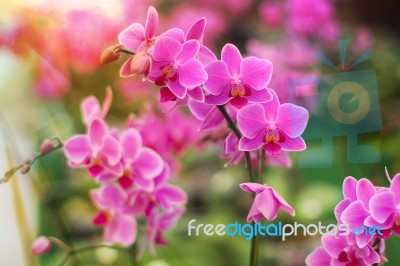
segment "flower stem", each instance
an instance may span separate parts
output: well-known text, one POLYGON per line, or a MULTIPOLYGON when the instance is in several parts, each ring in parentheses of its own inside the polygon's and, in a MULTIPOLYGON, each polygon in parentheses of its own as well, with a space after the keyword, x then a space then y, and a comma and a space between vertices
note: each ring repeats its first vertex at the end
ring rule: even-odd
MULTIPOLYGON (((239 140, 242 136, 242 134, 241 133, 223 105, 217 105, 217 107, 221 113, 224 117, 227 122, 229 127, 234 133, 237 137, 239 140)), ((253 169, 250 154, 247 150, 243 153, 245 154, 246 168, 247 168, 250 181, 250 182, 254 182, 256 181, 254 177, 253 169)))
MULTIPOLYGON (((259 237, 256 233, 252 238, 251 247, 250 262, 250 266, 256 266, 258 265, 259 242, 259 237)), ((264 149, 261 149, 261 155, 259 158, 259 168, 258 179, 258 183, 262 184, 264 183, 263 176, 264 178, 265 162, 266 154, 264 149)), ((253 229, 255 224, 253 221, 252 224, 253 229)))
POLYGON ((75 249, 70 249, 70 251, 66 252, 66 254, 63 259, 62 259, 58 265, 59 266, 63 266, 67 263, 69 259, 79 253, 104 247, 109 248, 120 250, 125 248, 123 248, 116 246, 112 246, 101 244, 97 244, 99 245, 92 245, 79 248, 75 249))
MULTIPOLYGON (((258 261, 259 240, 257 235, 254 235, 251 241, 250 254, 250 266, 258 266, 258 261)), ((230 128, 234 133, 239 140, 242 136, 241 133, 227 111, 223 105, 218 105, 217 107, 220 111, 226 120, 230 128)), ((250 154, 248 151, 244 152, 245 155, 246 167, 248 171, 250 182, 256 182, 257 180, 255 179, 250 154)), ((259 182, 263 183, 262 180, 263 175, 260 173, 264 171, 265 161, 265 152, 262 148, 262 155, 260 161, 260 167, 259 182)), ((252 221, 252 227, 254 228, 255 223, 252 221)))

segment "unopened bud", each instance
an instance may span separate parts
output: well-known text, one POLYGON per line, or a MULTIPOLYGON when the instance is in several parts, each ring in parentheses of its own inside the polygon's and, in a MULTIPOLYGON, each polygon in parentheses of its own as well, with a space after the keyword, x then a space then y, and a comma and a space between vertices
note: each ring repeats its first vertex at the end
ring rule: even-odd
POLYGON ((114 45, 105 49, 102 54, 100 58, 100 63, 103 64, 108 64, 113 62, 119 59, 120 57, 120 55, 119 48, 122 46, 118 45, 114 45))
POLYGON ((50 139, 45 139, 42 143, 40 147, 40 151, 42 155, 46 154, 54 149, 52 142, 50 139))
POLYGON ((26 174, 30 171, 31 167, 31 164, 24 164, 21 169, 20 171, 22 174, 26 174))
POLYGON ((48 238, 44 236, 40 236, 32 243, 31 250, 33 255, 37 256, 42 255, 46 253, 50 250, 51 246, 51 242, 48 238))
POLYGON ((143 52, 140 52, 134 55, 130 65, 130 70, 131 68, 132 73, 139 74, 148 74, 148 73, 150 69, 150 58, 148 54, 143 52))

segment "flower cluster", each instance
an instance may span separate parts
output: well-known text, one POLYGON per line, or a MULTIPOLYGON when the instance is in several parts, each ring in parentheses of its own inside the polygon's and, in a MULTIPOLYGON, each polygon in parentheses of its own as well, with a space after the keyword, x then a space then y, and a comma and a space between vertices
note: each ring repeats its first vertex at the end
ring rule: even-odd
MULTIPOLYGON (((89 96, 81 102, 82 119, 87 128, 87 133, 75 135, 66 141, 64 148, 65 154, 71 167, 88 169, 90 176, 96 180, 100 187, 90 192, 91 198, 99 210, 92 221, 95 225, 104 227, 104 240, 108 243, 119 243, 125 245, 132 245, 136 240, 138 226, 137 217, 144 216, 147 220, 146 230, 144 234, 142 248, 148 245, 153 253, 155 244, 162 245, 166 243, 163 237, 164 232, 174 226, 178 218, 182 215, 187 199, 186 194, 179 188, 169 183, 171 176, 170 166, 156 151, 144 145, 142 136, 137 128, 132 127, 132 123, 128 123, 128 127, 121 132, 114 128, 110 129, 104 119, 110 106, 112 98, 111 90, 109 90, 102 107, 94 96, 89 96)), ((143 254, 143 248, 138 256, 143 254)))
POLYGON ((332 263, 337 263, 334 265, 366 265, 383 264, 386 260, 384 253, 384 243, 385 239, 389 238, 393 233, 400 237, 400 174, 398 174, 392 179, 388 176, 390 183, 390 187, 382 187, 374 186, 369 180, 365 178, 358 180, 352 177, 348 177, 344 180, 343 187, 343 193, 344 199, 338 203, 335 209, 335 215, 338 223, 346 224, 351 228, 362 228, 364 229, 348 236, 337 236, 327 235, 323 236, 322 241, 323 246, 316 249, 308 257, 306 261, 308 265, 332 265, 332 263), (367 234, 371 227, 380 228, 380 234, 367 234))
MULTIPOLYGON (((228 164, 236 164, 243 160, 245 151, 249 153, 254 165, 257 160, 257 152, 261 147, 267 154, 265 162, 289 167, 290 161, 287 151, 303 151, 307 147, 301 136, 307 124, 308 118, 308 111, 302 107, 287 103, 281 104, 275 91, 268 87, 273 71, 272 63, 268 60, 253 56, 243 57, 238 48, 232 44, 227 44, 223 47, 220 59, 202 42, 207 20, 203 18, 196 21, 186 33, 177 27, 156 35, 159 21, 156 9, 150 6, 145 26, 135 22, 122 31, 118 37, 120 46, 131 55, 120 69, 120 76, 125 77, 142 75, 142 79, 159 87, 160 96, 159 101, 165 111, 170 111, 176 106, 188 106, 190 111, 201 123, 199 130, 208 132, 212 130, 213 138, 224 146, 223 157, 231 159, 228 164)), ((259 206, 262 214, 269 220, 275 219, 279 207, 293 215, 295 210, 281 198, 277 192, 265 185, 259 185, 265 187, 265 193, 261 193, 257 204, 252 207, 249 216, 259 220, 259 215, 255 213, 255 206, 259 206)), ((109 55, 118 59, 120 55, 115 55, 114 51, 109 55)), ((244 191, 258 193, 258 191, 244 191)))

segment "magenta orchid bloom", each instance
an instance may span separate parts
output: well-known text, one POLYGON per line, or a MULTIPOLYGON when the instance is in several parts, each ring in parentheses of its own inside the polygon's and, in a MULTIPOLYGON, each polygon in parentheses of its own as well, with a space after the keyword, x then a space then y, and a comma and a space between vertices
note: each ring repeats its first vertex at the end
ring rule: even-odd
MULTIPOLYGON (((127 191, 134 184, 143 189, 150 191, 154 189, 154 180, 162 171, 164 167, 164 162, 160 155, 153 150, 147 147, 143 147, 142 139, 138 131, 134 128, 130 128, 124 132, 121 138, 121 143, 123 152, 122 157, 124 168, 123 176, 118 179, 121 186, 127 191)), ((104 179, 99 181, 105 181, 104 179)))
POLYGON ((155 245, 164 246, 168 244, 164 237, 164 233, 175 226, 178 220, 182 215, 185 210, 184 208, 176 208, 174 209, 170 209, 160 215, 157 211, 153 211, 150 216, 148 221, 146 230, 143 236, 142 243, 140 244, 140 248, 138 252, 137 258, 141 259, 144 253, 145 248, 148 246, 149 250, 152 255, 155 255, 155 245))
POLYGON ((252 222, 258 223, 264 216, 267 220, 272 221, 277 217, 279 209, 281 209, 286 212, 293 216, 295 215, 295 211, 276 191, 272 188, 265 184, 249 183, 240 184, 241 189, 247 192, 252 193, 256 193, 254 201, 247 217, 248 222, 254 221, 252 222))
POLYGON ((223 47, 221 55, 222 60, 209 63, 205 68, 208 74, 208 81, 204 84, 206 91, 210 94, 206 98, 206 103, 217 105, 222 105, 228 102, 238 108, 244 107, 249 103, 261 103, 270 101, 272 98, 271 92, 267 87, 270 81, 272 73, 272 64, 270 61, 253 57, 242 58, 239 50, 233 44, 228 44, 223 47))
MULTIPOLYGON (((199 51, 200 45, 197 40, 190 40, 182 44, 177 40, 168 36, 161 36, 158 40, 152 51, 152 67, 150 71, 150 79, 153 80, 156 85, 168 88, 169 89, 161 92, 165 94, 169 91, 174 97, 182 100, 187 94, 195 93, 193 94, 202 93, 199 86, 207 80, 207 75, 202 64, 195 58, 199 51)), ((162 98, 169 98, 164 95, 162 98)))
POLYGON ((107 184, 96 190, 91 191, 91 197, 93 202, 97 205, 100 210, 94 218, 93 223, 98 226, 105 227, 104 238, 105 243, 118 243, 127 246, 131 245, 136 241, 137 229, 137 224, 135 218, 131 215, 127 215, 123 213, 127 195, 123 191, 122 189, 115 185, 111 184, 107 184))
POLYGON ((122 148, 120 144, 108 131, 106 123, 102 120, 98 118, 93 119, 88 128, 88 135, 80 134, 76 135, 67 140, 64 146, 64 152, 69 161, 69 164, 74 167, 89 168, 90 174, 94 177, 98 177, 102 174, 118 176, 122 173, 122 167, 121 163, 122 153, 122 148))
POLYGON ((400 174, 397 174, 392 181, 389 189, 381 190, 370 198, 369 205, 369 209, 372 216, 367 219, 366 223, 375 226, 379 225, 384 229, 391 231, 393 231, 396 235, 400 236, 400 174))
MULTIPOLYGON (((371 266, 381 262, 384 260, 371 245, 371 243, 361 248, 358 247, 353 234, 346 236, 338 236, 327 234, 322 237, 322 242, 323 246, 316 249, 306 258, 306 266, 326 266, 330 265, 345 266, 371 266)), ((383 243, 380 247, 383 252, 383 243)))
POLYGON ((305 149, 306 145, 304 141, 300 136, 306 127, 309 116, 308 112, 305 108, 288 103, 280 104, 277 96, 273 91, 273 101, 262 104, 253 104, 240 109, 237 114, 238 127, 243 135, 239 143, 239 149, 242 151, 251 151, 263 147, 266 152, 273 155, 278 154, 281 150, 292 151, 301 151, 305 149))

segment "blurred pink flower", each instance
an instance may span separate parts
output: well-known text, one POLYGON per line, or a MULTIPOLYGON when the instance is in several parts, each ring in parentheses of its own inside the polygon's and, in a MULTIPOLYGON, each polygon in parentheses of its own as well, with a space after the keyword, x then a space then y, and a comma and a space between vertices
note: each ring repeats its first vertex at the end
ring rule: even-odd
POLYGON ((104 121, 98 118, 93 119, 88 127, 88 131, 87 135, 79 134, 72 137, 65 142, 64 148, 64 152, 69 161, 69 164, 73 167, 89 168, 90 173, 94 177, 99 177, 101 174, 117 176, 122 173, 122 168, 121 161, 123 150, 119 142, 113 136, 109 134, 107 126, 104 121))
POLYGON ((136 241, 137 229, 137 224, 135 218, 131 215, 125 215, 123 212, 127 195, 118 186, 111 184, 107 184, 95 190, 92 190, 90 195, 92 200, 100 210, 94 218, 93 223, 98 226, 102 226, 105 230, 104 235, 104 241, 107 243, 118 243, 127 246, 131 245, 136 241))
POLYGON ((51 242, 47 237, 43 236, 39 236, 39 237, 35 239, 36 240, 32 243, 31 250, 32 254, 36 256, 42 255, 47 253, 51 248, 51 242))
MULTIPOLYGON (((350 266, 371 266, 384 261, 384 255, 380 255, 372 246, 372 242, 360 249, 357 245, 353 234, 346 236, 339 236, 327 234, 322 237, 322 246, 314 250, 311 254, 307 256, 306 261, 307 266, 337 265, 350 266)), ((382 239, 381 251, 381 252, 384 246, 382 239)))
POLYGON ((268 221, 272 221, 277 217, 279 209, 281 209, 286 212, 293 216, 295 215, 295 211, 274 189, 265 184, 249 183, 240 184, 241 189, 247 192, 252 193, 256 193, 254 200, 247 217, 247 221, 250 222, 252 221, 256 223, 260 222, 264 216, 268 221))
POLYGON ((269 2, 263 2, 260 7, 259 10, 259 14, 264 23, 269 27, 278 27, 282 25, 284 13, 283 15, 283 6, 278 2, 273 3, 269 2))

